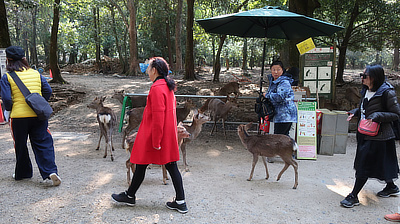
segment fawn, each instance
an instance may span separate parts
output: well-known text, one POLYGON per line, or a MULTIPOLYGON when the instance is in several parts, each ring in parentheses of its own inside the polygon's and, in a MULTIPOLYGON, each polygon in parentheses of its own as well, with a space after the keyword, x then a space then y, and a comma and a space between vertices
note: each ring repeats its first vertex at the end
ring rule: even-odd
POLYGON ((112 162, 114 160, 112 152, 114 149, 112 139, 112 135, 113 129, 116 123, 116 117, 114 113, 111 108, 103 106, 103 103, 106 97, 95 97, 95 98, 91 103, 86 106, 89 108, 96 109, 96 113, 97 113, 96 117, 99 124, 100 130, 100 135, 98 143, 96 150, 99 150, 102 137, 104 136, 106 141, 105 152, 103 158, 107 158, 107 147, 111 148, 110 149, 111 158, 112 162))
MULTIPOLYGON (((177 127, 178 145, 181 146, 183 139, 188 138, 189 138, 191 134, 186 130, 182 124, 182 122, 180 122, 177 127)), ((137 132, 136 132, 126 138, 127 145, 126 150, 130 154, 132 150, 133 145, 136 138, 137 132)), ((135 164, 130 163, 130 158, 126 161, 127 175, 127 181, 129 185, 131 180, 130 173, 130 172, 134 173, 135 171, 135 164)), ((163 179, 163 184, 166 185, 166 180, 168 180, 167 172, 165 166, 166 165, 162 165, 163 179)))
POLYGON ((285 135, 277 134, 257 135, 249 136, 247 132, 252 123, 244 125, 238 125, 238 135, 243 145, 247 150, 253 154, 253 159, 251 172, 250 177, 246 180, 250 181, 252 179, 255 166, 258 161, 258 157, 261 156, 266 170, 266 179, 268 179, 269 175, 265 157, 272 157, 278 155, 284 161, 285 165, 278 175, 277 180, 278 181, 280 180, 281 176, 287 169, 290 165, 293 166, 295 174, 295 183, 292 189, 296 189, 298 185, 298 166, 297 162, 293 158, 293 154, 297 151, 298 147, 297 143, 291 138, 285 135))
MULTIPOLYGON (((230 82, 219 89, 216 93, 217 96, 225 96, 227 97, 221 100, 224 102, 226 102, 229 97, 229 96, 232 92, 234 94, 236 99, 237 99, 240 94, 239 85, 239 83, 235 82, 230 82)), ((199 110, 199 113, 203 113, 209 109, 209 104, 212 99, 208 98, 203 105, 199 110)))
POLYGON ((225 139, 226 138, 225 121, 227 117, 228 113, 232 108, 236 108, 237 107, 236 98, 230 98, 225 104, 222 100, 214 98, 215 99, 211 99, 208 106, 212 120, 214 121, 214 124, 212 129, 210 135, 213 135, 214 130, 214 128, 216 132, 216 122, 220 119, 222 119, 222 123, 224 132, 225 139))

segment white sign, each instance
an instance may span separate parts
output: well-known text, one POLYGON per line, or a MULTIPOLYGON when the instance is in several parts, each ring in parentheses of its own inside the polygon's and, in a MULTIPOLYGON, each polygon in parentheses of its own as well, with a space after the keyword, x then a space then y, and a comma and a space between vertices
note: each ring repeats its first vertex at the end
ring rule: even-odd
POLYGON ((4 75, 2 74, 6 73, 6 54, 5 50, 7 49, 4 48, 0 48, 0 75, 4 75))

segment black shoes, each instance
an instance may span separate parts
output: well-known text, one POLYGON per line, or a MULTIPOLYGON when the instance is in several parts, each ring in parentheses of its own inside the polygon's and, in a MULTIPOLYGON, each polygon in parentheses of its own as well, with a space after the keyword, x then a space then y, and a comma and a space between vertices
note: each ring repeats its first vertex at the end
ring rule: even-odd
POLYGON ((377 196, 387 198, 391 196, 398 195, 400 192, 399 188, 396 186, 393 188, 389 188, 387 185, 383 190, 378 192, 377 195, 377 196))
POLYGON ((119 193, 121 194, 112 194, 111 196, 113 201, 119 203, 119 204, 123 204, 131 206, 134 206, 135 204, 135 197, 132 197, 128 195, 126 191, 124 192, 119 193))
POLYGON ((340 202, 340 203, 343 207, 350 208, 351 208, 360 204, 358 198, 352 194, 349 194, 345 199, 340 202))
POLYGON ((172 202, 168 202, 166 203, 166 207, 172 210, 175 210, 183 214, 188 212, 188 207, 187 209, 186 203, 181 204, 177 204, 175 200, 172 202))

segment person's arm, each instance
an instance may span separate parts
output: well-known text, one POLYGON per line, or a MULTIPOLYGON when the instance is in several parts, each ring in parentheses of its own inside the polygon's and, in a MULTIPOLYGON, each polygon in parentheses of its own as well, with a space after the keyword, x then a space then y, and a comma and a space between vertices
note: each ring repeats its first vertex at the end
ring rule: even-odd
POLYGON ((278 104, 286 101, 289 96, 290 91, 292 91, 291 85, 289 81, 288 80, 284 80, 278 84, 277 91, 276 93, 271 92, 266 96, 272 101, 270 102, 278 104))
POLYGON ((45 78, 44 76, 40 75, 41 79, 41 87, 42 85, 41 93, 44 98, 48 101, 50 99, 52 92, 52 90, 49 84, 45 78))
POLYGON ((4 106, 4 110, 11 111, 13 103, 12 100, 11 89, 9 81, 8 83, 8 78, 7 74, 5 74, 1 77, 0 84, 1 92, 1 96, 4 106))
POLYGON ((151 88, 151 90, 148 96, 151 101, 151 107, 152 119, 151 130, 153 148, 159 150, 161 149, 161 140, 163 136, 164 125, 165 121, 166 99, 164 94, 162 90, 163 89, 158 86, 151 88))
POLYGON ((397 101, 397 97, 395 91, 393 90, 389 90, 385 92, 384 92, 382 96, 382 104, 384 111, 375 112, 371 114, 366 119, 370 119, 376 122, 391 122, 396 120, 399 119, 400 113, 400 107, 397 101))

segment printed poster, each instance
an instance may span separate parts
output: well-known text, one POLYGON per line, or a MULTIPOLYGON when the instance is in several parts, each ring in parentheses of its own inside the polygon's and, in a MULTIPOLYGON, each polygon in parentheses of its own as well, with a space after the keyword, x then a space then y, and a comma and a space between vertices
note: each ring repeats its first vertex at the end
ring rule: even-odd
POLYGON ((298 102, 298 112, 297 139, 297 143, 299 148, 297 152, 297 159, 312 159, 316 160, 317 156, 317 130, 316 123, 317 125, 316 106, 316 102, 298 102))

